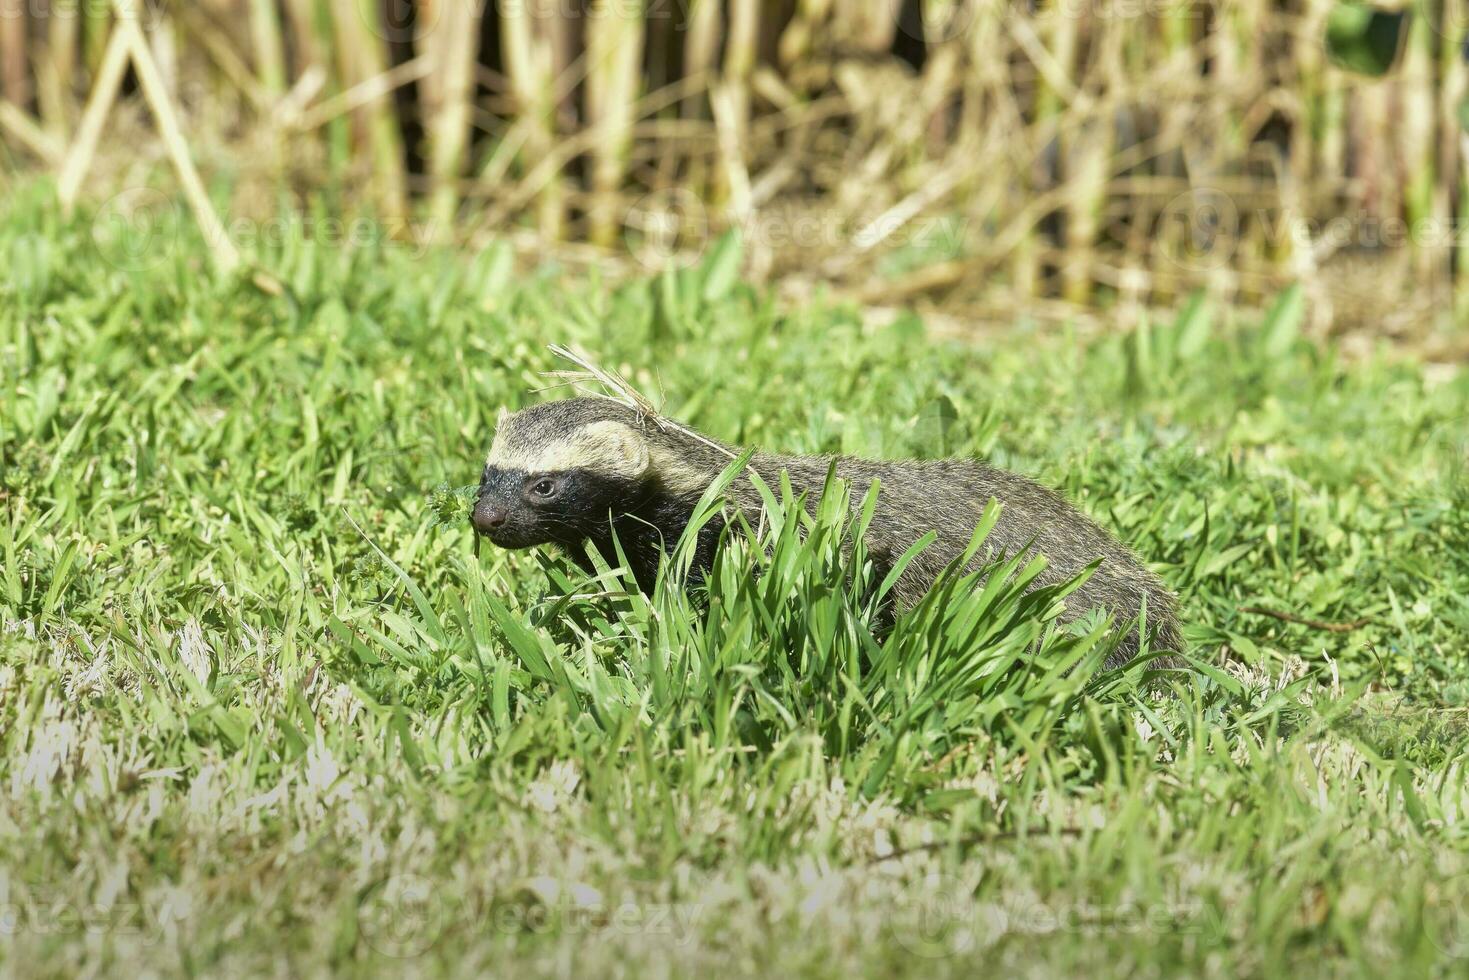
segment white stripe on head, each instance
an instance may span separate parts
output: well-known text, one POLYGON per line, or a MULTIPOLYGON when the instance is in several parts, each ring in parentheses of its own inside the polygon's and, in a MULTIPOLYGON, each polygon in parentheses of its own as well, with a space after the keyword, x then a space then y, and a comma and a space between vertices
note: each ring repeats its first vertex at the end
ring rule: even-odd
POLYGON ((545 445, 528 445, 517 439, 512 443, 502 418, 486 466, 530 472, 555 472, 578 468, 587 469, 600 474, 636 479, 643 475, 649 464, 649 447, 641 433, 622 422, 606 420, 591 423, 545 445))

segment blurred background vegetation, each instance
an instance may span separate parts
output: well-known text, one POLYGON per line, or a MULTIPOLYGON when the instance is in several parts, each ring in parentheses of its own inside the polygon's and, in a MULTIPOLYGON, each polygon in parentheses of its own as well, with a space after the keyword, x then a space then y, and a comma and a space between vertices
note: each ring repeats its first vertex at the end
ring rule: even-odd
POLYGON ((1450 322, 1469 300, 1459 232, 1466 209, 1462 42, 1469 0, 1421 0, 1375 8, 1332 0, 562 0, 0 0, 0 139, 8 184, 20 169, 54 172, 65 203, 95 197, 110 220, 162 224, 187 199, 222 264, 236 265, 238 241, 285 208, 370 215, 405 241, 511 242, 525 262, 556 261, 638 273, 691 260, 730 228, 744 239, 746 276, 798 299, 820 289, 873 309, 919 305, 958 330, 1028 316, 1086 322, 1089 309, 1123 326, 1200 288, 1226 304, 1257 304, 1291 281, 1303 284, 1316 332, 1387 337, 1443 357, 1465 349, 1450 322))

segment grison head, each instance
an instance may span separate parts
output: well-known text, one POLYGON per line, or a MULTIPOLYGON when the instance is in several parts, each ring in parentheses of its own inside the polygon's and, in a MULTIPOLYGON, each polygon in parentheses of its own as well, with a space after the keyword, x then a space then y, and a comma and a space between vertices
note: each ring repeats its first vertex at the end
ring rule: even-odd
POLYGON ((482 477, 472 520, 475 529, 500 547, 521 548, 550 543, 575 544, 608 525, 609 515, 628 510, 648 494, 652 452, 643 422, 633 410, 607 399, 579 398, 542 404, 511 414, 502 414, 482 477))

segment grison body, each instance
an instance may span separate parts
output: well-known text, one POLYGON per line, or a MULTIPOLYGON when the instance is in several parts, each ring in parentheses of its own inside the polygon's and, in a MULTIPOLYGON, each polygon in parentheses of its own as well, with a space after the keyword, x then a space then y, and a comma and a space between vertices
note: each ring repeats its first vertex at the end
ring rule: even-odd
MULTIPOLYGON (((472 522, 478 532, 507 549, 555 543, 584 564, 581 543, 590 540, 611 564, 617 564, 614 536, 644 591, 652 590, 660 562, 681 536, 700 497, 740 451, 610 399, 580 398, 544 403, 501 418, 483 475, 472 522)), ((770 487, 786 473, 794 490, 813 502, 821 496, 830 468, 850 486, 854 507, 877 480, 880 496, 865 541, 879 577, 920 537, 932 530, 938 538, 907 566, 890 595, 898 611, 913 607, 944 568, 964 553, 990 498, 1002 504, 1001 515, 975 562, 996 554, 1043 553, 1050 562, 1034 586, 1068 579, 1099 558, 1099 568, 1067 601, 1067 620, 1100 606, 1120 623, 1138 620, 1145 602, 1152 649, 1183 650, 1172 595, 1123 544, 1053 491, 1025 477, 970 459, 923 461, 871 461, 853 457, 790 456, 755 451, 748 465, 770 487)), ((754 526, 764 503, 749 480, 736 479, 726 494, 754 526)), ((694 565, 707 568, 719 541, 720 521, 701 530, 694 565)), ((1140 648, 1135 627, 1112 658, 1117 663, 1128 661, 1140 648)))

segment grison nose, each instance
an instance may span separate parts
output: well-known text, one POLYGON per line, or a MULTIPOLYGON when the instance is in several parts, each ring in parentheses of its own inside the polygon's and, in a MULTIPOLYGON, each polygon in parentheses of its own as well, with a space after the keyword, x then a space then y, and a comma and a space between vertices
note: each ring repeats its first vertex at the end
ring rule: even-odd
POLYGON ((472 522, 476 529, 482 533, 489 533, 501 527, 505 522, 508 516, 508 511, 505 506, 483 499, 477 503, 472 516, 472 522))

